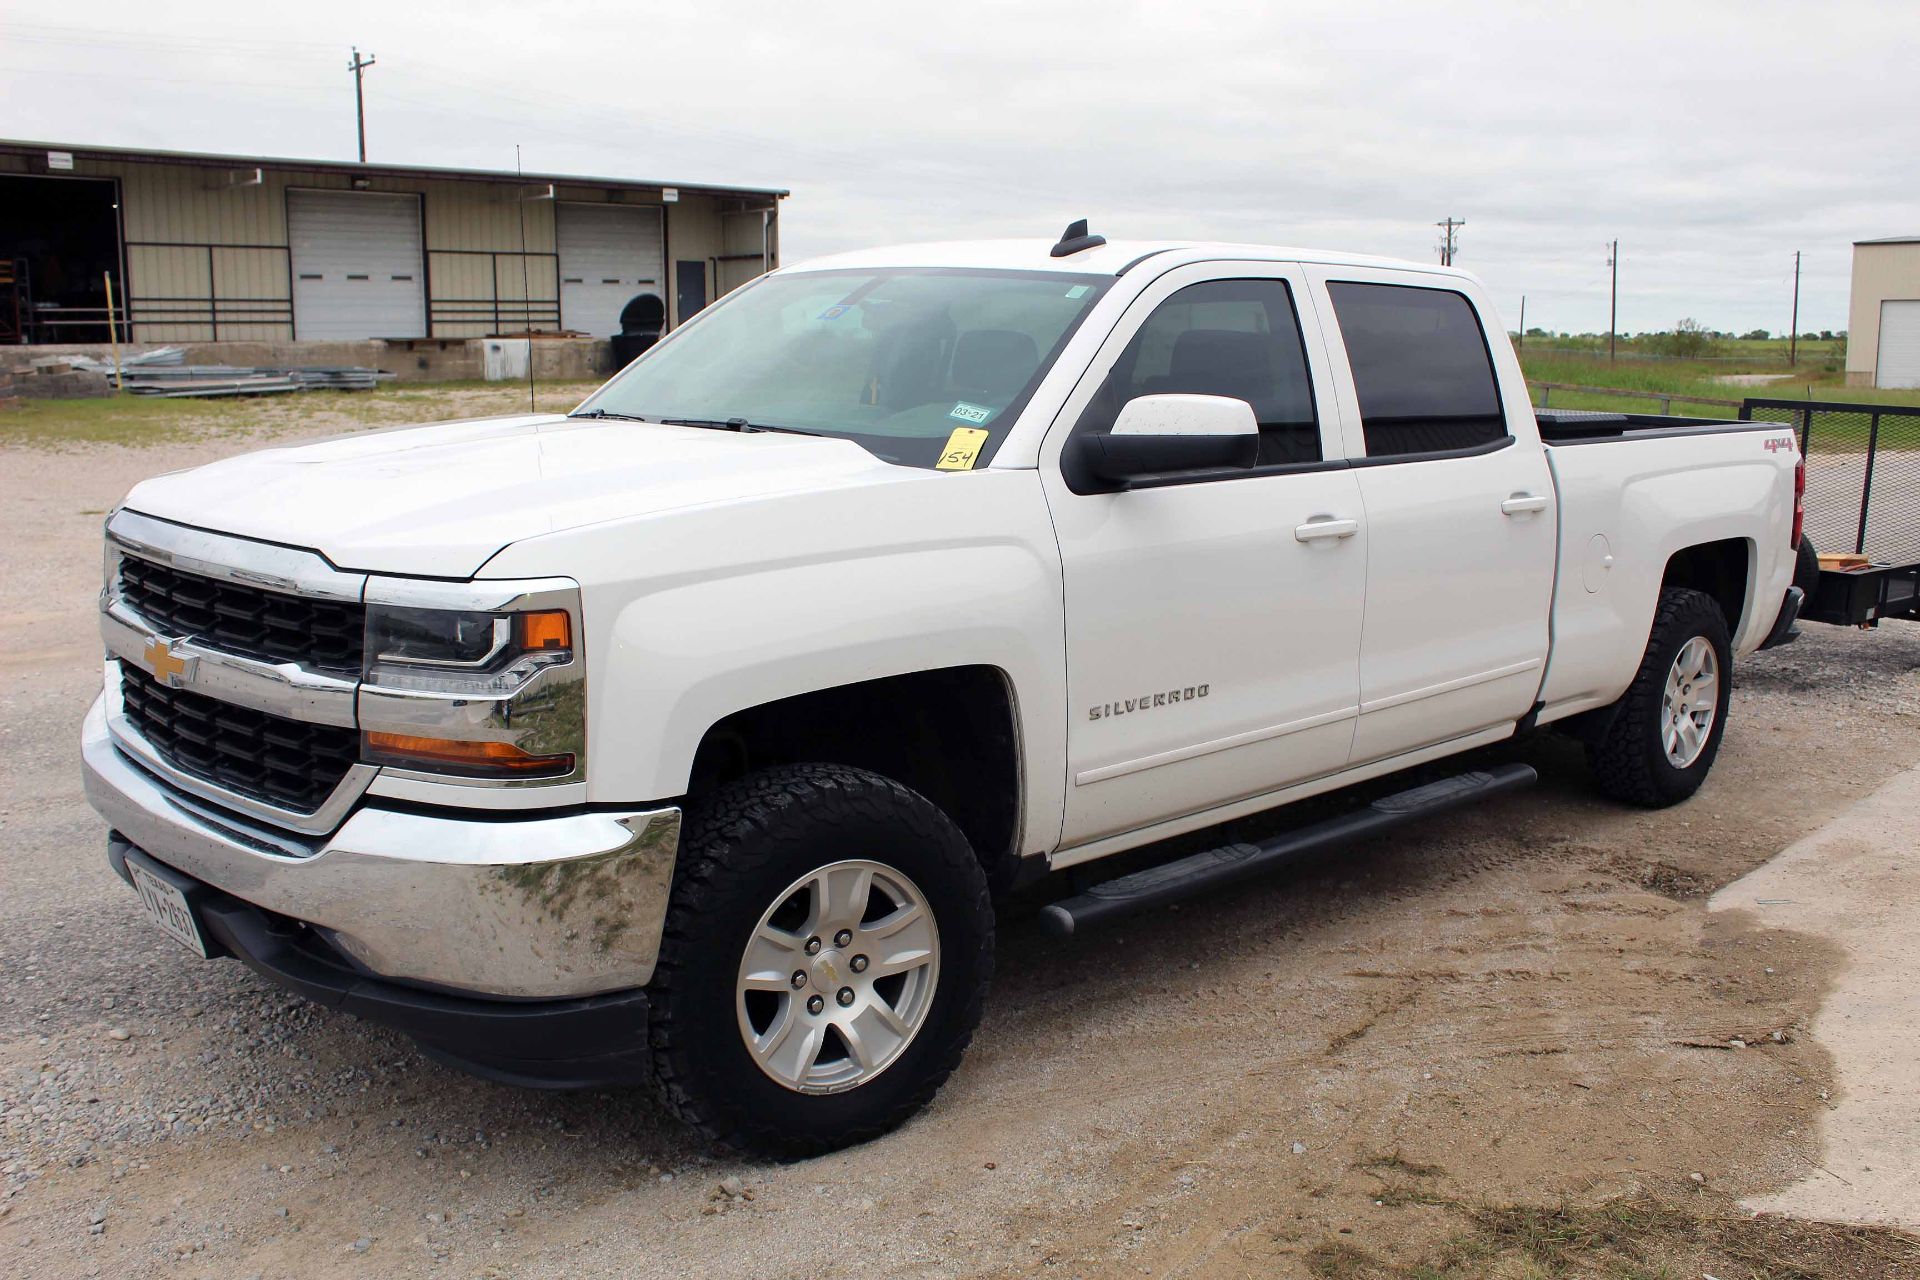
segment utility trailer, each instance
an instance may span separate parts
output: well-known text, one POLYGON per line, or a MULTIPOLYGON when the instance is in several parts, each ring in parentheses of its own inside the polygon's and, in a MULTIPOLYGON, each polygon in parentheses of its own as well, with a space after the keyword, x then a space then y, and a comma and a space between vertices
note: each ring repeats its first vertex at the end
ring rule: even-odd
POLYGON ((1857 403, 1748 398, 1739 412, 1742 420, 1788 425, 1795 431, 1806 466, 1804 537, 1819 553, 1816 562, 1805 562, 1795 581, 1806 594, 1800 619, 1836 625, 1875 626, 1883 619, 1920 619, 1920 408, 1857 403))

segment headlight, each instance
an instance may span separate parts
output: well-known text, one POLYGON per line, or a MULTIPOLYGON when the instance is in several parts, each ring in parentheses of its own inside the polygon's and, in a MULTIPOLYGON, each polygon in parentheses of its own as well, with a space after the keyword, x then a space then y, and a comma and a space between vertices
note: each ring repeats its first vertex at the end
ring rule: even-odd
POLYGON ((372 606, 367 615, 368 681, 389 688, 486 696, 510 692, 524 684, 542 668, 572 660, 571 620, 565 609, 510 613, 372 606))
MULTIPOLYGON (((584 668, 576 647, 578 591, 552 590, 473 602, 503 606, 485 609, 433 608, 369 601, 367 613, 364 681, 359 698, 363 759, 387 767, 436 777, 534 785, 579 778, 584 761, 584 668)), ((475 594, 494 588, 475 584, 475 594)))

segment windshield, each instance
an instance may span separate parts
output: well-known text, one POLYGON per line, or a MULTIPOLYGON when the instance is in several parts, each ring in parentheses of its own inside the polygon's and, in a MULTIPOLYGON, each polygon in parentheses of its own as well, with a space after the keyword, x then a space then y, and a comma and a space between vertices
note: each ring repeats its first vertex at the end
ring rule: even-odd
POLYGON ((740 290, 634 363, 575 411, 751 429, 786 429, 847 438, 889 461, 925 467, 978 466, 987 462, 1043 374, 1111 278, 1065 273, 887 269, 770 276, 740 290))

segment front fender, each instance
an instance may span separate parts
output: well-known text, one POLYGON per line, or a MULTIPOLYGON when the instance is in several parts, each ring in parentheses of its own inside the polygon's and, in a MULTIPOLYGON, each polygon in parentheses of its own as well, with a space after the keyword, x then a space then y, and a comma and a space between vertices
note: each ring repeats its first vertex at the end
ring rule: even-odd
POLYGON ((685 795, 696 750, 709 727, 730 714, 784 698, 892 675, 966 665, 997 667, 1011 683, 1022 752, 1026 852, 1050 849, 1058 837, 1064 773, 1065 687, 1061 582, 1057 546, 1034 471, 944 474, 903 470, 890 482, 712 506, 540 539, 541 547, 510 548, 488 572, 515 572, 526 563, 571 563, 583 587, 589 670, 589 801, 612 804, 616 797, 685 795))

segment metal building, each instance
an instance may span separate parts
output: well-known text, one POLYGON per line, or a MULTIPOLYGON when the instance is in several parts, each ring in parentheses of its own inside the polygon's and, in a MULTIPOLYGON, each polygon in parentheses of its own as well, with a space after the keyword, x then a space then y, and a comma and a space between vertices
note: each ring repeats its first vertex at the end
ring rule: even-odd
POLYGON ((565 329, 603 338, 618 332, 621 312, 637 296, 653 294, 676 325, 725 292, 777 265, 780 190, 587 177, 142 150, 0 140, 0 342, 83 343, 107 341, 107 274, 111 272, 121 339, 137 342, 350 341, 372 338, 456 338, 565 329))
POLYGON ((1846 371, 1848 385, 1890 388, 1920 388, 1920 235, 1856 241, 1854 246, 1846 371))

